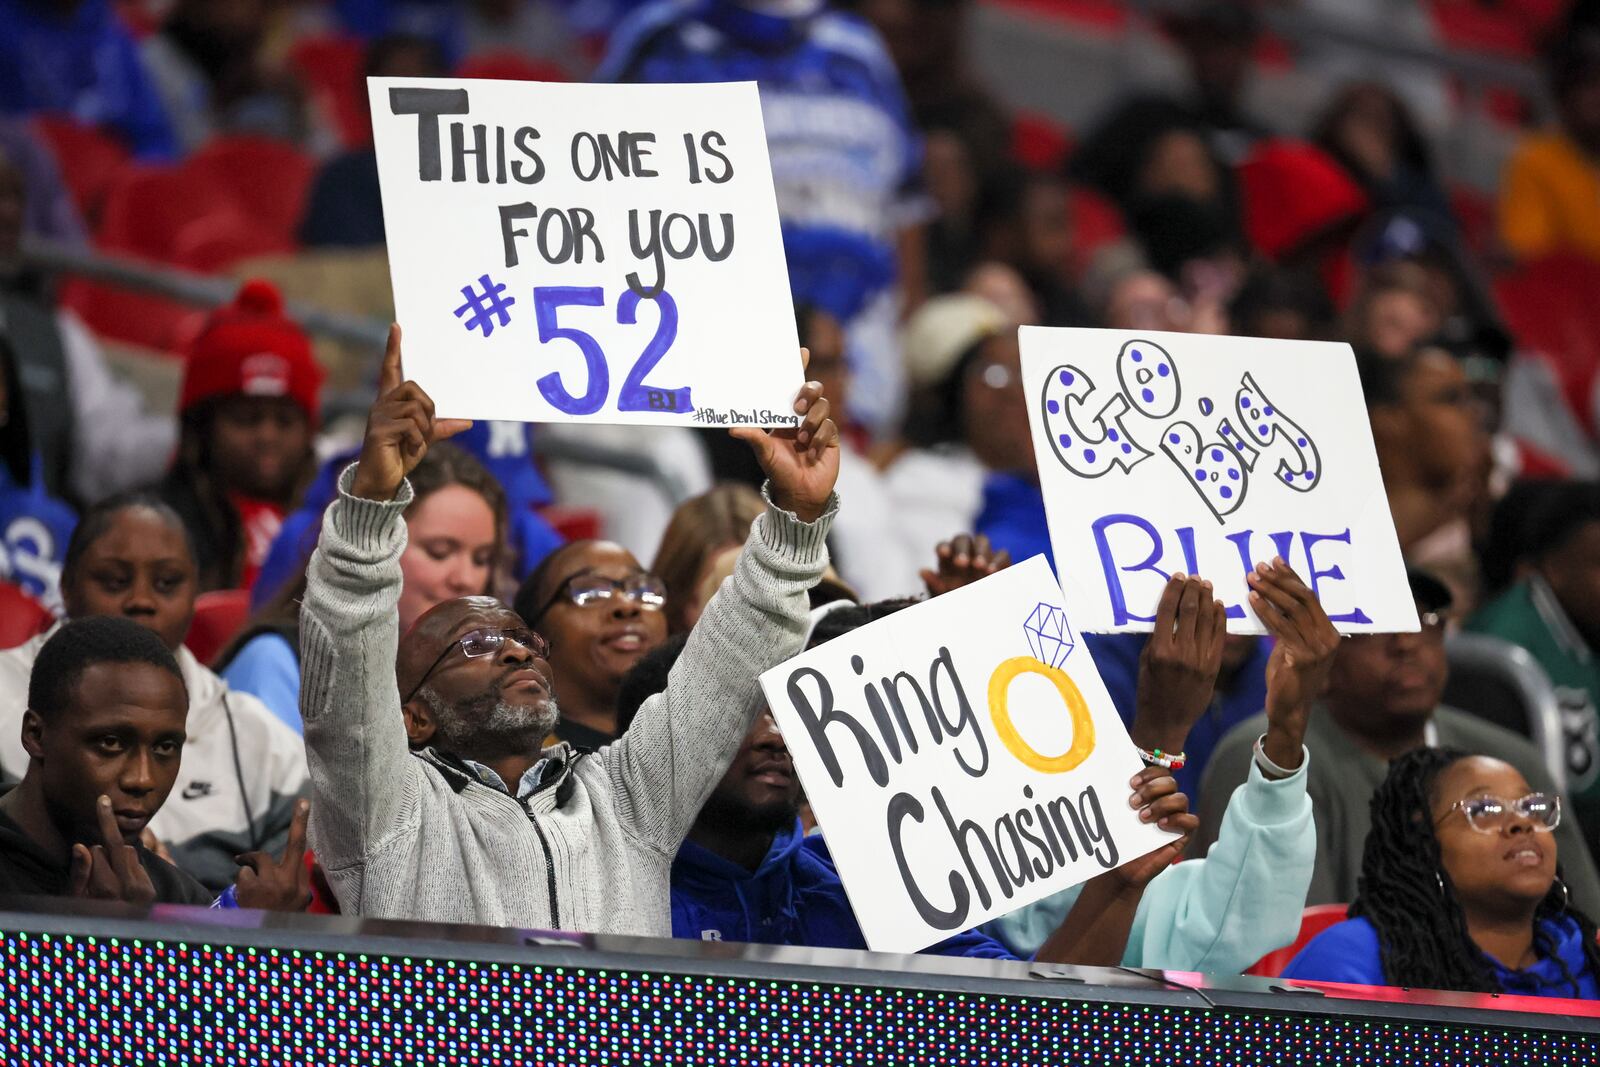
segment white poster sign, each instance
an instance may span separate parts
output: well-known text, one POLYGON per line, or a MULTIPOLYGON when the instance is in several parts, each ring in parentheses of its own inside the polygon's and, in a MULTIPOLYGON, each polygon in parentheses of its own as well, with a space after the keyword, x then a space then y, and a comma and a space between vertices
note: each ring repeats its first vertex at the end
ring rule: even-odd
POLYGON ((824 644, 766 673, 760 678, 869 946, 876 951, 911 952, 1081 882, 1159 847, 1176 836, 1141 822, 1128 802, 1130 778, 1143 767, 1086 648, 1078 642, 1054 577, 1040 555, 972 585, 907 609, 824 644))
POLYGON ((1419 626, 1381 476, 1352 351, 1346 344, 1149 332, 1023 327, 1021 333, 1023 377, 1055 561, 1070 603, 1082 606, 1078 624, 1090 632, 1150 631, 1163 584, 1175 570, 1209 579, 1226 606, 1230 633, 1264 632, 1248 603, 1245 576, 1257 564, 1281 555, 1311 587, 1341 633, 1416 631, 1419 626))
POLYGON ((440 416, 509 421, 775 426, 795 423, 791 405, 803 379, 778 217, 757 91, 754 83, 687 85, 590 85, 459 79, 372 78, 368 83, 397 318, 405 333, 405 372, 430 392, 440 416))

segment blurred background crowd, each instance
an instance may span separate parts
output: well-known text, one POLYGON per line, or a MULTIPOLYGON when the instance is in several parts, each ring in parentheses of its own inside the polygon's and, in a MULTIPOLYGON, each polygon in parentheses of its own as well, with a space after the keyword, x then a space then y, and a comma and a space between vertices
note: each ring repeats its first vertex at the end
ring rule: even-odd
MULTIPOLYGON (((295 607, 319 517, 357 443, 391 306, 366 75, 651 82, 759 81, 800 335, 848 441, 831 546, 840 593, 867 601, 918 593, 940 540, 970 530, 1019 559, 1049 549, 1020 380, 1016 325, 1091 326, 1349 342, 1355 349, 1390 506, 1407 561, 1430 575, 1418 604, 1458 632, 1425 710, 1446 699, 1529 740, 1552 784, 1568 790, 1591 850, 1600 838, 1600 665, 1600 116, 1600 3, 1556 0, 353 0, 0 0, 0 578, 0 638, 26 642, 85 599, 91 560, 64 558, 80 514, 136 490, 181 516, 198 567, 191 627, 172 636, 298 731, 295 607), (77 592, 62 589, 63 565, 81 571, 77 592)), ((613 735, 619 679, 652 646, 692 625, 759 510, 758 471, 744 446, 710 430, 484 425, 432 456, 416 477, 401 624, 447 597, 517 589, 563 542, 600 540, 659 575, 668 610, 620 638, 555 644, 594 653, 559 665, 569 740, 598 743, 613 735)), ((1249 638, 1231 642, 1211 717, 1195 727, 1187 787, 1198 794, 1209 748, 1261 706, 1265 653, 1249 638)), ((1094 646, 1113 693, 1131 716, 1138 638, 1094 646)), ((1327 900, 1349 900, 1354 884, 1329 886, 1327 900)))

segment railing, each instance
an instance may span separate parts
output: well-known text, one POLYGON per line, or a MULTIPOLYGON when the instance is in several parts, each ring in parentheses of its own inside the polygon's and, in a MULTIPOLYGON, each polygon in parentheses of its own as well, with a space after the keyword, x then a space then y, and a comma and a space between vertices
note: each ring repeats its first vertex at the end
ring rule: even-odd
MULTIPOLYGON (((231 302, 239 286, 235 279, 197 274, 170 266, 53 241, 25 239, 21 252, 21 266, 53 275, 75 276, 123 289, 150 294, 207 310, 231 302)), ((540 458, 613 470, 644 478, 674 506, 689 495, 679 479, 652 456, 564 437, 549 436, 539 439, 535 450, 540 458)), ((286 301, 286 312, 310 334, 379 351, 385 343, 389 324, 377 318, 330 311, 299 301, 286 301)), ((370 403, 370 395, 364 392, 329 392, 322 400, 326 420, 363 415, 370 403)))

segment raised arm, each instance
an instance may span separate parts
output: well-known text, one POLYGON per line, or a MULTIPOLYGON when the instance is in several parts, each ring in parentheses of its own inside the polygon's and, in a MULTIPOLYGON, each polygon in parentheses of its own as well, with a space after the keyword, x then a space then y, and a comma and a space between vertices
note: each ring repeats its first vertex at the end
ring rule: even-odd
POLYGON ((732 575, 711 599, 669 676, 666 690, 646 701, 622 738, 602 751, 622 821, 644 840, 667 855, 675 852, 748 731, 760 701, 759 675, 801 652, 809 617, 808 590, 819 580, 827 562, 826 537, 838 504, 833 492, 839 464, 838 434, 819 383, 809 382, 793 405, 800 425, 787 431, 735 430, 734 435, 750 443, 767 477, 768 510, 756 520, 732 575))
POLYGON ((394 674, 399 635, 397 607, 402 581, 399 560, 407 539, 402 513, 413 497, 405 476, 419 463, 430 444, 470 425, 459 421, 435 421, 432 402, 417 384, 401 381, 399 327, 392 327, 383 365, 379 396, 372 407, 358 464, 341 475, 338 497, 325 515, 318 545, 310 560, 300 618, 302 687, 301 710, 313 796, 310 840, 330 871, 359 860, 401 828, 405 808, 398 801, 414 768, 410 760, 394 674))

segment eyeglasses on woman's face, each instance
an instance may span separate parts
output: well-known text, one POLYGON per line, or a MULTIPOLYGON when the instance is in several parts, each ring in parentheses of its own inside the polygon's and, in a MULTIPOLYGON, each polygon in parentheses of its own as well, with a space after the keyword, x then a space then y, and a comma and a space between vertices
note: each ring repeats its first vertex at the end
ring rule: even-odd
POLYGON ((1435 826, 1439 825, 1459 810, 1470 828, 1481 833, 1501 833, 1515 819, 1528 820, 1537 832, 1551 832, 1560 824, 1561 808, 1559 797, 1534 792, 1513 800, 1487 794, 1474 796, 1455 802, 1444 814, 1435 820, 1435 826))

